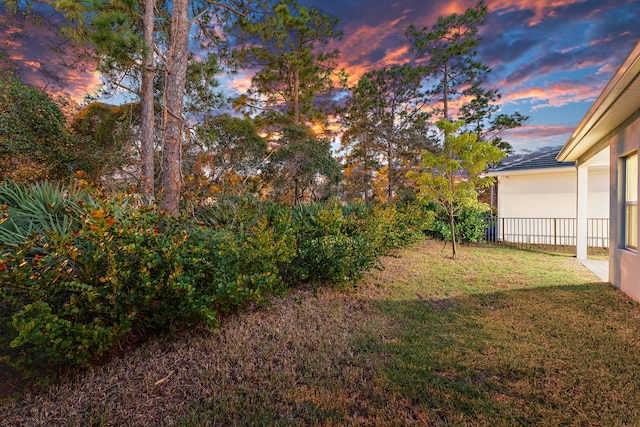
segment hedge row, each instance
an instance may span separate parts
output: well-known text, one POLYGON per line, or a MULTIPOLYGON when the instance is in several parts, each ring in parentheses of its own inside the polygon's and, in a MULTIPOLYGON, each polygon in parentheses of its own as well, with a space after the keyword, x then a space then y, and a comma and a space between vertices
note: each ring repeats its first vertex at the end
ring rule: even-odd
POLYGON ((390 249, 422 239, 431 225, 435 214, 420 204, 397 206, 340 205, 336 203, 312 204, 291 208, 254 201, 227 199, 207 208, 201 207, 180 218, 171 217, 155 208, 136 205, 126 195, 111 199, 94 191, 48 185, 25 187, 7 183, 0 186, 0 334, 0 356, 6 363, 23 368, 54 364, 85 365, 102 356, 133 332, 140 333, 183 325, 201 324, 214 329, 219 315, 249 301, 259 301, 269 294, 281 292, 305 282, 322 283, 352 283, 376 263, 379 257, 390 249))

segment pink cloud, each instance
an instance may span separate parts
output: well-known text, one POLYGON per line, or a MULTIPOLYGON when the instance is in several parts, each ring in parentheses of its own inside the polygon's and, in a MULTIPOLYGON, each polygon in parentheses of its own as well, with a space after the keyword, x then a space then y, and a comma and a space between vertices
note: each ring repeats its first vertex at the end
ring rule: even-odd
POLYGON ((515 89, 503 94, 502 104, 533 104, 532 110, 544 108, 564 106, 573 103, 590 102, 596 99, 601 90, 601 87, 586 82, 562 80, 558 82, 545 87, 522 87, 515 89))
POLYGON ((377 26, 363 25, 345 27, 346 36, 342 41, 334 43, 341 53, 340 65, 349 75, 349 83, 354 84, 364 74, 369 71, 391 65, 405 63, 414 57, 410 52, 408 43, 399 47, 386 47, 385 42, 388 38, 399 34, 403 34, 406 29, 406 21, 412 10, 404 10, 400 16, 396 19, 377 26), (380 50, 384 52, 382 58, 373 60, 370 56, 372 51, 380 50))
POLYGON ((415 55, 411 52, 409 40, 405 38, 405 32, 409 24, 413 23, 419 28, 423 25, 429 27, 435 23, 440 16, 448 16, 454 13, 463 13, 467 8, 472 7, 477 3, 473 0, 453 2, 444 2, 431 8, 428 15, 421 14, 416 17, 416 11, 407 7, 406 2, 399 1, 389 5, 382 2, 383 8, 377 12, 390 17, 397 16, 397 18, 374 26, 361 22, 357 24, 347 25, 344 29, 345 38, 341 41, 333 44, 332 48, 338 48, 341 54, 340 65, 349 75, 349 84, 355 84, 362 75, 369 71, 398 64, 403 64, 415 60, 415 55), (372 58, 372 52, 377 52, 378 57, 372 58))
POLYGON ((599 68, 596 72, 596 74, 604 74, 608 76, 613 74, 617 69, 617 64, 609 63, 599 68))
MULTIPOLYGON (((41 69, 42 66, 40 62, 38 61, 24 61, 23 59, 23 64, 28 67, 29 67, 31 71, 36 72, 41 69)), ((14 58, 11 59, 15 60, 14 58)))
POLYGON ((526 125, 519 128, 507 131, 502 135, 504 139, 510 142, 516 152, 523 150, 534 150, 538 148, 552 146, 560 146, 566 142, 575 128, 573 126, 551 125, 526 125))
POLYGON ((254 70, 241 70, 234 74, 228 74, 225 78, 225 88, 239 93, 243 93, 247 91, 251 86, 251 81, 256 71, 254 70))
POLYGON ((520 138, 535 139, 550 137, 561 135, 567 135, 572 133, 576 129, 572 126, 552 125, 534 126, 536 125, 527 125, 505 132, 511 135, 515 135, 520 138))
POLYGON ((510 0, 494 0, 489 5, 489 11, 500 11, 500 13, 505 13, 524 10, 530 10, 534 12, 534 16, 525 23, 529 26, 534 26, 538 24, 546 17, 553 17, 555 13, 554 9, 578 3, 584 3, 584 0, 520 0, 516 1, 510 0))
POLYGON ((54 29, 41 25, 34 25, 28 22, 23 23, 19 26, 10 21, 8 17, 0 15, 0 27, 3 31, 0 38, 0 49, 4 50, 10 59, 18 68, 18 75, 23 82, 42 88, 54 93, 66 92, 77 102, 82 101, 85 95, 95 93, 102 83, 99 74, 95 72, 95 66, 87 61, 79 61, 71 49, 63 50, 62 54, 54 52, 51 48, 52 44, 61 42, 54 29), (67 66, 74 63, 74 67, 67 66), (61 85, 56 81, 60 79, 61 85), (55 76, 54 80, 49 76, 55 76))

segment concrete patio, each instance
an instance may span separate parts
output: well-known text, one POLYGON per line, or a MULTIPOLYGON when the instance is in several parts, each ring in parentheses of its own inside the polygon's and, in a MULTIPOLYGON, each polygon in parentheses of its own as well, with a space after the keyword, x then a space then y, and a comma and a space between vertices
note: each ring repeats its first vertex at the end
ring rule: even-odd
POLYGON ((595 274, 603 281, 609 283, 609 277, 608 273, 609 267, 609 261, 607 260, 583 259, 580 259, 579 262, 595 274))

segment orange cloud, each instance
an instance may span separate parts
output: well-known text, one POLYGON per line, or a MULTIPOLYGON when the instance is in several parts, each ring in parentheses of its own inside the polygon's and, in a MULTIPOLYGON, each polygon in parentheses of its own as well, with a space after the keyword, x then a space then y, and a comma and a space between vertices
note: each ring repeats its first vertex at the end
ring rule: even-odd
POLYGON ((36 71, 40 69, 41 69, 41 63, 37 61, 23 61, 23 63, 24 65, 29 67, 32 71, 36 71))
POLYGON ((413 58, 409 50, 408 42, 398 48, 396 43, 391 47, 385 46, 385 41, 390 37, 395 37, 399 34, 404 34, 407 18, 411 15, 411 10, 404 10, 397 19, 375 26, 363 24, 347 26, 344 31, 347 36, 342 41, 333 43, 332 48, 338 48, 341 54, 340 67, 345 69, 349 76, 349 84, 355 84, 363 74, 369 71, 396 64, 404 64, 413 58), (383 55, 379 59, 371 57, 371 52, 380 51, 383 55))
POLYGON ((66 81, 70 83, 69 87, 67 90, 72 99, 78 102, 82 101, 87 94, 95 94, 103 84, 100 78, 100 73, 93 71, 95 72, 69 73, 66 77, 66 81))
POLYGON ((380 62, 384 63, 386 65, 402 64, 410 60, 412 55, 408 45, 404 45, 394 50, 386 50, 383 58, 380 62))

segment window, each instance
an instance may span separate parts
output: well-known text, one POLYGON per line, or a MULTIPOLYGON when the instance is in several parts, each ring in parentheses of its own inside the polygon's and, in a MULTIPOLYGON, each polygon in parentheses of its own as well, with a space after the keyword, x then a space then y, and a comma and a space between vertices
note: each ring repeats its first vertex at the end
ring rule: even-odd
POLYGON ((624 186, 625 184, 624 201, 625 229, 624 233, 625 239, 625 247, 631 249, 637 250, 638 224, 638 153, 627 156, 624 160, 625 179, 624 186))

